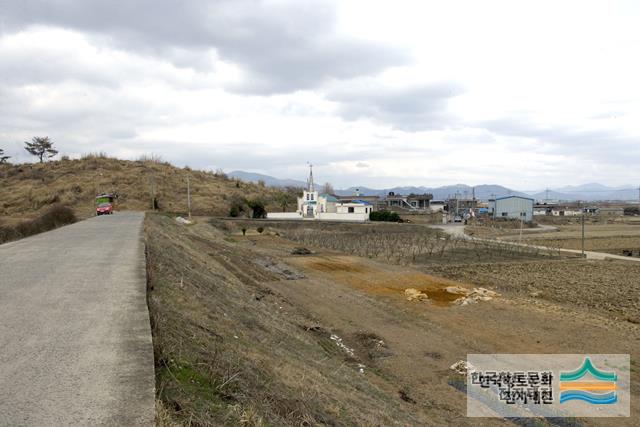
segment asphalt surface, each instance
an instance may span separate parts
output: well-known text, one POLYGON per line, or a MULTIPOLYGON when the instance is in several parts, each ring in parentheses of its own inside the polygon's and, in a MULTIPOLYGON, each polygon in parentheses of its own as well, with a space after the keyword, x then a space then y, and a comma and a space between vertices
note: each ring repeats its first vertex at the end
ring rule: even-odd
POLYGON ((0 246, 0 425, 22 426, 93 425, 152 425, 154 421, 154 396, 155 392, 153 351, 146 296, 145 256, 141 230, 144 214, 123 212, 108 216, 100 216, 52 231, 0 246))

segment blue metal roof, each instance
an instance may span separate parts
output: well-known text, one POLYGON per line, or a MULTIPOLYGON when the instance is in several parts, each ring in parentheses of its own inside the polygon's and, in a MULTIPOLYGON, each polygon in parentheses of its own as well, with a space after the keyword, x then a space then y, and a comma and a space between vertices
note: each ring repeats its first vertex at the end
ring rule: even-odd
POLYGON ((351 203, 357 203, 366 205, 370 205, 372 204, 366 201, 360 200, 352 200, 351 203))

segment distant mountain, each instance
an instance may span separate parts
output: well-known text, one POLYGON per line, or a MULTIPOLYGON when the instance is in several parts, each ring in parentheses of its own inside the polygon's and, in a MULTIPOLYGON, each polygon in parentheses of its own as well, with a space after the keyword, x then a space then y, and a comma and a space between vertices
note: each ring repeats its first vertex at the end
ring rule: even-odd
POLYGON ((248 172, 242 171, 234 171, 227 174, 229 177, 242 180, 242 181, 249 182, 257 183, 259 181, 264 181, 267 186, 278 187, 306 187, 306 182, 292 179, 281 179, 270 176, 257 173, 248 172))
POLYGON ((633 186, 613 187, 606 186, 598 183, 589 183, 577 186, 568 186, 536 192, 530 195, 538 200, 569 201, 598 201, 602 200, 631 201, 637 201, 639 196, 637 188, 633 188, 633 186))
MULTIPOLYGON (((448 199, 457 196, 463 198, 471 198, 473 194, 477 199, 486 200, 491 198, 512 195, 534 198, 537 202, 547 200, 554 201, 596 201, 603 200, 638 201, 639 196, 637 187, 630 186, 616 187, 611 187, 596 183, 588 183, 583 185, 573 186, 566 186, 552 189, 529 192, 522 192, 498 185, 480 185, 473 187, 463 184, 436 187, 414 186, 401 186, 384 189, 376 189, 365 187, 350 187, 346 189, 336 189, 335 194, 342 196, 354 195, 357 189, 361 195, 372 195, 383 196, 391 192, 401 195, 431 193, 436 200, 448 199)), ((264 181, 267 186, 278 187, 292 186, 297 187, 306 187, 306 182, 292 179, 281 179, 266 175, 242 171, 232 171, 228 176, 250 182, 264 181)))
POLYGON ((531 197, 524 193, 520 192, 498 185, 481 185, 473 187, 461 184, 438 187, 426 187, 422 186, 418 187, 410 186, 385 189, 372 189, 365 187, 351 187, 347 189, 337 191, 337 195, 353 195, 358 188, 361 195, 376 195, 381 196, 386 195, 390 192, 407 195, 412 193, 417 194, 429 193, 433 194, 434 199, 445 199, 457 196, 461 198, 470 198, 474 196, 479 199, 487 200, 488 198, 500 197, 508 195, 516 195, 526 197, 531 197))

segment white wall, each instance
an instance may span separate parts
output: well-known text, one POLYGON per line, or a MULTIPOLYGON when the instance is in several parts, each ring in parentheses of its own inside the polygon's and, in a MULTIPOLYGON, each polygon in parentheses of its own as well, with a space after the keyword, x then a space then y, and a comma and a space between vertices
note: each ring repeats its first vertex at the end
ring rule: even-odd
POLYGON ((321 213, 317 215, 319 220, 340 221, 346 221, 363 222, 368 221, 369 217, 369 213, 321 213))
POLYGON ((267 219, 276 219, 297 220, 301 220, 303 219, 300 213, 296 212, 283 212, 279 213, 275 212, 277 213, 267 213, 267 219))
POLYGON ((355 203, 344 203, 336 205, 337 213, 342 214, 349 214, 349 208, 353 208, 354 212, 350 213, 351 215, 356 214, 369 214, 372 210, 372 206, 368 205, 361 204, 355 203))
POLYGON ((532 221, 533 211, 533 200, 519 197, 508 197, 510 198, 498 199, 496 200, 494 206, 494 218, 499 218, 504 217, 509 218, 520 219, 520 215, 524 212, 525 214, 524 221, 532 221), (502 215, 506 212, 506 216, 502 215))

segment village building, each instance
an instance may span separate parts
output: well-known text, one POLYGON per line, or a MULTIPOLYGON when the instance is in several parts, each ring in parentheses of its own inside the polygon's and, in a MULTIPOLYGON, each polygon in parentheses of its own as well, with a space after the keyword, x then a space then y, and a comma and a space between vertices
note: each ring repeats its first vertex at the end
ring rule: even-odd
POLYGON ((320 194, 315 188, 312 165, 310 165, 310 172, 307 182, 307 187, 303 192, 302 196, 297 199, 297 212, 273 213, 267 213, 267 219, 298 220, 350 221, 357 222, 364 222, 369 220, 369 216, 373 209, 372 204, 362 200, 358 200, 340 201, 336 196, 329 194, 320 194))
POLYGON ((489 210, 494 219, 499 218, 503 218, 520 219, 527 222, 533 221, 533 213, 534 199, 512 195, 512 196, 499 197, 489 201, 489 210))
POLYGON ((441 212, 445 211, 446 201, 442 200, 435 200, 431 199, 429 203, 429 211, 433 213, 437 212, 441 212))
POLYGON ((402 209, 412 211, 427 211, 430 207, 430 202, 433 198, 433 195, 428 193, 422 194, 418 194, 400 195, 390 191, 385 198, 381 200, 381 203, 385 209, 402 209))

